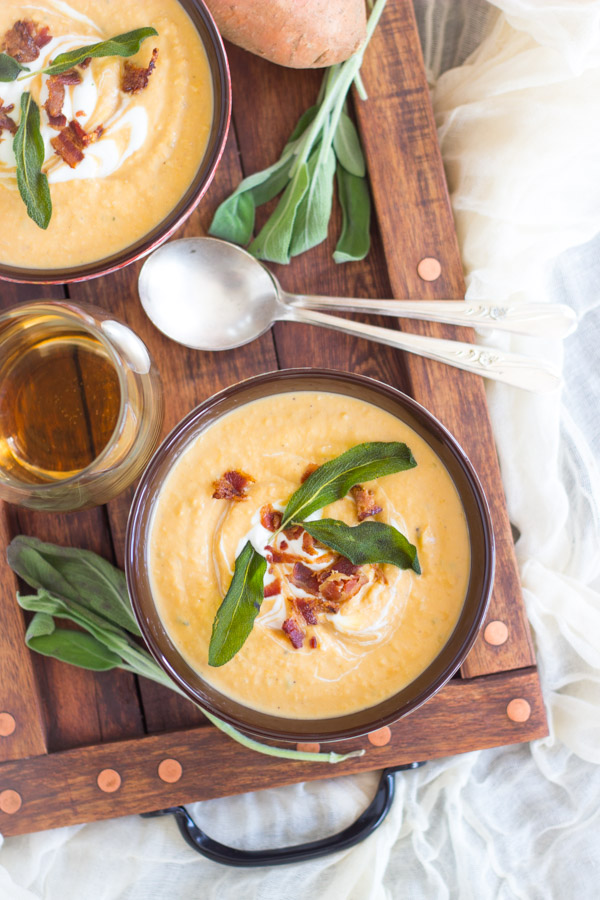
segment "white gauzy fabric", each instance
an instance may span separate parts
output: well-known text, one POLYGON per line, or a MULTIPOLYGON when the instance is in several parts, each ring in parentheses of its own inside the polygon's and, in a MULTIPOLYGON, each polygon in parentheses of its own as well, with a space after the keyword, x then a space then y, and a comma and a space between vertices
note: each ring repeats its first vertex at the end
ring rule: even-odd
MULTIPOLYGON (((600 475, 598 471, 600 374, 600 151, 600 3, 583 0, 496 0, 497 10, 481 0, 415 0, 470 297, 570 302, 581 315, 580 329, 563 347, 523 338, 492 336, 481 340, 490 346, 543 355, 564 365, 565 387, 561 396, 536 396, 494 384, 488 394, 511 519, 522 533, 517 548, 526 603, 533 630, 549 716, 550 736, 533 744, 483 751, 436 762, 397 778, 398 797, 387 821, 370 840, 343 854, 299 866, 247 871, 226 869, 201 859, 183 844, 173 822, 127 818, 6 840, 0 851, 0 898, 8 900, 155 900, 173 898, 289 900, 309 896, 325 900, 455 899, 594 900, 599 896, 600 803, 600 475)), ((367 803, 376 783, 375 773, 196 804, 191 811, 211 835, 235 845, 255 848, 308 840, 347 825, 367 803)))

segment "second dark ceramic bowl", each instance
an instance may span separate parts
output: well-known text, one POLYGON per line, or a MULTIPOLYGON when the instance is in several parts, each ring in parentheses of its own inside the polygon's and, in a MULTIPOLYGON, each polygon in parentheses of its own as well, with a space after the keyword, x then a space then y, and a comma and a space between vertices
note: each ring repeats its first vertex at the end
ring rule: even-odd
POLYGON ((474 469, 455 439, 430 413, 408 396, 393 388, 364 376, 322 369, 290 369, 265 374, 237 384, 208 399, 179 423, 154 455, 138 487, 129 516, 126 544, 126 574, 132 605, 142 633, 155 659, 190 699, 219 718, 259 738, 286 741, 328 741, 358 736, 383 727, 410 713, 435 694, 459 668, 475 640, 484 619, 492 587, 495 555, 493 533, 486 499, 474 469), (337 393, 366 401, 391 413, 413 428, 435 451, 452 477, 463 505, 469 530, 471 554, 471 573, 464 605, 455 629, 441 652, 417 678, 399 692, 374 706, 342 716, 319 719, 300 719, 263 713, 245 706, 223 694, 204 680, 183 658, 167 633, 154 605, 148 571, 147 554, 153 508, 160 490, 173 464, 197 436, 222 416, 252 401, 275 394, 303 390, 337 393))
POLYGON ((145 256, 169 238, 194 210, 208 189, 225 146, 231 117, 231 85, 228 61, 222 40, 211 15, 203 0, 179 0, 199 33, 207 56, 212 77, 214 111, 211 129, 205 154, 192 182, 169 214, 149 232, 137 241, 111 256, 71 268, 45 269, 16 267, 0 263, 0 280, 24 283, 43 283, 48 284, 84 281, 113 272, 145 256))

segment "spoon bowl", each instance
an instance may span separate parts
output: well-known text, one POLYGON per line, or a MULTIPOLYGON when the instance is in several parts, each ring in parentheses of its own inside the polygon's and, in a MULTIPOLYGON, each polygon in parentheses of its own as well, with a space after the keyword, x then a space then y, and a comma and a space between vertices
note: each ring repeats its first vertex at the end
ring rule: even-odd
POLYGON ((273 322, 285 313, 274 277, 253 257, 239 246, 211 238, 187 238, 165 244, 145 261, 139 277, 139 294, 143 308, 154 325, 168 337, 186 346, 205 351, 224 351, 243 345, 257 338, 269 329, 273 322))

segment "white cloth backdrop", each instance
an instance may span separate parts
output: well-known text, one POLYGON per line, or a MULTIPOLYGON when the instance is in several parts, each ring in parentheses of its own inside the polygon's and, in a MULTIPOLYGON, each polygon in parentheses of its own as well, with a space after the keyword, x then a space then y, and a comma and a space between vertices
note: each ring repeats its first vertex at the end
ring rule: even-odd
MULTIPOLYGON (((0 898, 8 900, 154 900, 172 898, 291 900, 308 897, 330 900, 465 898, 592 900, 599 896, 600 818, 600 478, 596 464, 600 443, 600 299, 600 3, 587 0, 496 0, 496 9, 483 0, 416 0, 418 18, 471 298, 558 300, 572 304, 582 316, 579 331, 561 347, 523 338, 486 338, 488 344, 564 361, 565 387, 561 396, 536 397, 504 386, 489 386, 489 398, 511 518, 522 534, 517 549, 527 605, 535 639, 550 723, 550 736, 531 745, 484 751, 432 763, 397 778, 398 797, 387 821, 371 840, 341 855, 299 866, 249 871, 227 869, 201 859, 183 844, 173 822, 128 818, 5 840, 0 852, 0 898)), ((210 833, 221 840, 250 848, 308 840, 345 826, 366 806, 377 781, 372 774, 199 804, 191 811, 210 833)))

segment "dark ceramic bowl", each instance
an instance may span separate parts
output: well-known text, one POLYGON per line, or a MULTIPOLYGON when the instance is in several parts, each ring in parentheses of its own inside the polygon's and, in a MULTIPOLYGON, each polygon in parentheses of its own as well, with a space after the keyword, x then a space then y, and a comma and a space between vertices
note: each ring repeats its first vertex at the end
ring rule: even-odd
POLYGON ((187 12, 200 35, 206 52, 212 77, 214 105, 213 120, 205 154, 193 181, 168 216, 135 243, 111 256, 71 268, 45 269, 16 267, 0 263, 0 280, 24 283, 59 283, 83 281, 113 272, 145 256, 169 238, 173 233, 192 213, 209 187, 224 149, 229 127, 231 112, 231 85, 228 61, 221 37, 210 13, 202 0, 178 0, 187 12))
POLYGON ((494 560, 494 538, 486 499, 474 469, 455 439, 430 413, 408 396, 380 382, 358 375, 322 369, 290 369, 265 374, 237 384, 215 395, 196 408, 177 425, 155 454, 144 474, 135 495, 129 518, 126 543, 126 566, 127 580, 134 611, 142 633, 154 657, 164 670, 195 703, 247 733, 263 738, 285 741, 329 741, 362 735, 389 724, 413 711, 436 693, 453 675, 467 656, 484 619, 493 582, 494 560), (341 394, 362 399, 395 415, 421 435, 443 461, 455 484, 463 505, 468 525, 472 558, 470 578, 464 606, 455 629, 441 652, 415 680, 395 695, 369 708, 337 717, 305 720, 267 714, 249 708, 229 698, 207 683, 182 657, 166 632, 155 607, 150 587, 147 564, 148 537, 154 503, 172 465, 197 435, 225 414, 251 401, 276 393, 310 390, 341 394))

